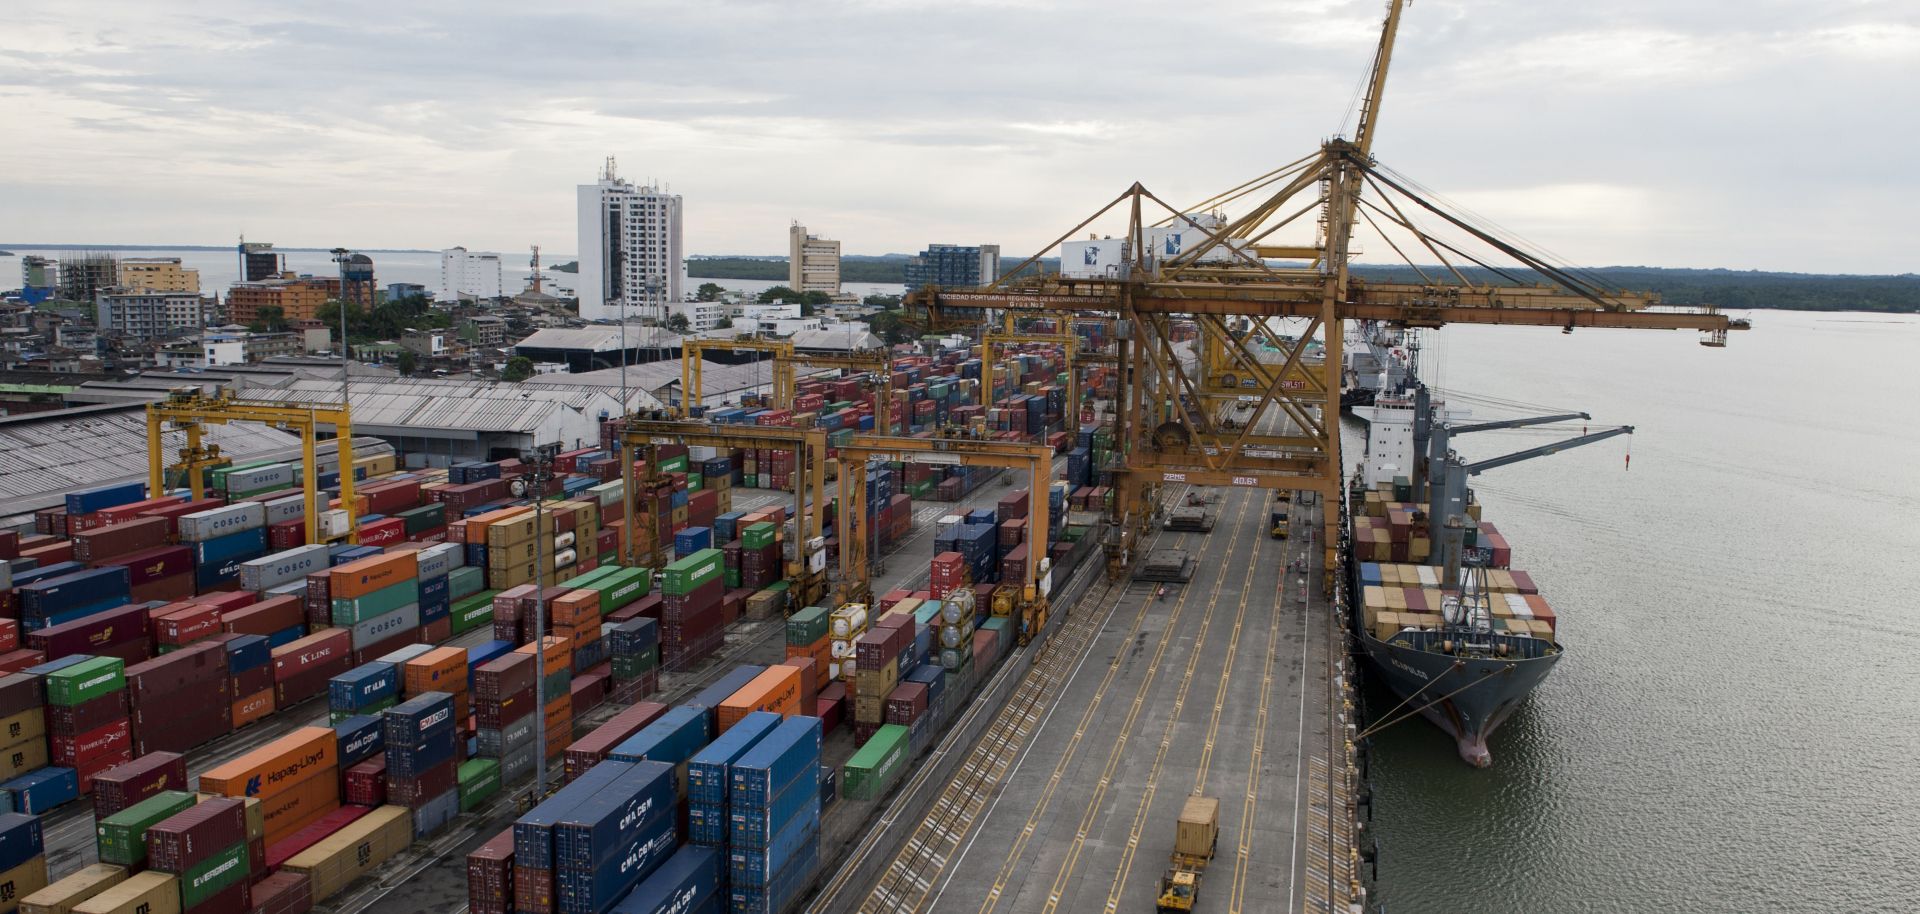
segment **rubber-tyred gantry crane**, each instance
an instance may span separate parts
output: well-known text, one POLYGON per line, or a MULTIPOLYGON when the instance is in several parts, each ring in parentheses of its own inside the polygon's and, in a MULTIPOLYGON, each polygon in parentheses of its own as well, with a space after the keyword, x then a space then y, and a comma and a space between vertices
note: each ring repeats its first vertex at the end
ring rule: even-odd
MULTIPOLYGON (((1125 220, 1121 262, 1094 274, 1032 275, 1040 253, 983 289, 962 291, 925 287, 908 298, 909 309, 930 333, 978 328, 1002 312, 1061 318, 1094 314, 1117 319, 1122 401, 1116 410, 1116 448, 1115 491, 1107 550, 1110 573, 1117 576, 1130 564, 1146 531, 1158 485, 1178 483, 1315 491, 1338 500, 1343 472, 1338 424, 1345 322, 1370 320, 1427 328, 1453 323, 1579 328, 1690 329, 1705 332, 1704 346, 1724 346, 1726 332, 1747 326, 1709 308, 1663 308, 1657 295, 1609 289, 1591 274, 1555 263, 1441 206, 1413 182, 1377 162, 1371 153, 1404 0, 1391 0, 1353 137, 1331 138, 1316 152, 1185 208, 1174 208, 1138 182, 1040 251, 1045 254, 1102 220, 1125 220), (1257 403, 1248 421, 1222 422, 1208 403, 1206 364, 1242 364, 1256 384, 1237 393, 1257 403), (1355 228, 1364 223, 1414 271, 1420 281, 1382 281, 1350 275, 1355 228), (1173 340, 1174 322, 1197 324, 1201 348, 1225 352, 1189 373, 1173 340), (1304 329, 1285 340, 1269 329, 1274 319, 1304 321, 1304 329), (1280 435, 1254 434, 1269 408, 1283 417, 1280 435), (1261 363, 1255 344, 1283 352, 1279 364, 1261 363), (1198 218, 1231 205, 1246 211, 1233 219, 1198 218), (1318 361, 1306 357, 1316 338, 1325 344, 1318 361)), ((1337 558, 1339 511, 1327 510, 1320 536, 1330 589, 1337 558)))

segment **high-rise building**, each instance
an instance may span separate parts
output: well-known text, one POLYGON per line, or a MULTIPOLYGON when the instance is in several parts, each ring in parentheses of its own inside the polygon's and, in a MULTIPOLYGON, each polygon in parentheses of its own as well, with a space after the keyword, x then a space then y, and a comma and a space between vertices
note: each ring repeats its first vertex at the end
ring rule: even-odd
POLYGON ((119 261, 118 272, 118 286, 125 291, 136 292, 167 293, 176 292, 197 294, 200 290, 198 269, 183 267, 181 258, 126 258, 119 261))
POLYGON ((905 289, 909 294, 928 284, 946 288, 971 288, 991 283, 1000 276, 1000 250, 998 245, 965 246, 941 244, 932 244, 918 255, 908 260, 905 269, 905 289))
POLYGON ((463 299, 491 300, 503 296, 502 285, 501 254, 489 252, 472 252, 457 246, 441 251, 440 285, 434 297, 438 301, 457 301, 463 299))
POLYGON ((22 283, 22 298, 29 304, 37 304, 50 298, 55 294, 58 284, 58 261, 39 255, 28 254, 21 257, 22 283))
POLYGON ((790 227, 789 287, 799 292, 820 291, 834 296, 840 293, 841 242, 809 234, 804 226, 794 222, 790 227))
POLYGON ((97 294, 95 325, 101 333, 113 333, 132 338, 149 339, 202 328, 205 324, 211 304, 196 291, 110 291, 97 294))
POLYGON ((237 248, 240 260, 241 280, 248 282, 257 282, 277 277, 285 271, 284 256, 274 252, 272 243, 248 242, 242 240, 237 248))
POLYGON ((665 320, 668 304, 683 299, 682 199, 654 185, 637 186, 617 176, 614 161, 610 156, 596 184, 578 186, 578 298, 581 318, 592 320, 637 317, 665 320))

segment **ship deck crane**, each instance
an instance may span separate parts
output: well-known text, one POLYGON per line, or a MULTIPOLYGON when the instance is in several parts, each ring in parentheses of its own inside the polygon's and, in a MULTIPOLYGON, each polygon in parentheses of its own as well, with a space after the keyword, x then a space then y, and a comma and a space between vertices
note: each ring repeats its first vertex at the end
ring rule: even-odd
POLYGON ((194 501, 206 496, 202 469, 228 463, 216 445, 204 443, 203 430, 206 425, 252 422, 299 433, 302 440, 302 486, 305 502, 304 520, 307 543, 320 543, 341 539, 357 543, 358 516, 354 495, 351 418, 347 405, 327 402, 304 403, 242 399, 227 391, 215 396, 204 395, 195 388, 181 388, 147 407, 147 428, 150 493, 156 496, 165 490, 165 475, 168 468, 184 468, 194 501), (347 514, 346 531, 325 536, 319 522, 324 505, 319 496, 318 436, 321 426, 330 426, 335 430, 336 454, 340 468, 340 501, 347 514), (163 435, 168 424, 184 432, 188 441, 171 467, 166 462, 163 435))
MULTIPOLYGON (((1137 182, 988 287, 971 290, 920 289, 907 300, 915 320, 934 333, 978 327, 992 311, 1059 317, 1093 312, 1117 319, 1122 401, 1117 410, 1115 436, 1119 457, 1107 550, 1110 576, 1121 576, 1137 550, 1157 485, 1172 482, 1309 490, 1338 499, 1343 468, 1338 423, 1345 322, 1371 319, 1422 328, 1458 323, 1578 328, 1691 329, 1707 333, 1710 344, 1747 325, 1710 308, 1663 307, 1657 295, 1610 289, 1596 277, 1501 237, 1435 203, 1412 182, 1378 162, 1372 152, 1404 0, 1390 0, 1353 138, 1334 137, 1313 152, 1190 207, 1174 207, 1137 182), (1171 322, 1190 318, 1236 361, 1258 362, 1247 343, 1266 333, 1233 334, 1211 316, 1245 319, 1262 328, 1276 318, 1304 322, 1277 372, 1259 372, 1256 413, 1242 428, 1222 428, 1179 407, 1182 402, 1205 403, 1204 379, 1186 373, 1171 343, 1171 322), (1125 222, 1126 258, 1097 276, 1029 275, 1031 266, 1102 219, 1125 222), (1369 280, 1350 274, 1354 233, 1369 227, 1423 279, 1419 282, 1369 280), (1256 442, 1250 434, 1270 407, 1288 417, 1291 442, 1256 442), (1180 221, 1185 243, 1177 255, 1161 257, 1148 237, 1180 221), (1223 225, 1203 225, 1188 215, 1231 206, 1247 211, 1223 225), (1317 334, 1325 339, 1318 364, 1302 358, 1317 334), (1485 270, 1499 282, 1470 280, 1464 268, 1485 270), (1305 259, 1307 267, 1273 263, 1268 258, 1305 259)), ((1320 532, 1328 591, 1338 564, 1339 512, 1328 510, 1320 532)))

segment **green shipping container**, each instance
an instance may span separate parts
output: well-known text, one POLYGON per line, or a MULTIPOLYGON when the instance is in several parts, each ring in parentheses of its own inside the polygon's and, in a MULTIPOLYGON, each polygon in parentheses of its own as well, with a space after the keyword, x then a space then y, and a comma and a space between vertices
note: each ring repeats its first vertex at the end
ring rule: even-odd
POLYGON ((724 586, 728 589, 732 589, 741 587, 741 571, 737 568, 727 568, 724 573, 724 586))
POLYGON ((652 570, 648 568, 622 568, 616 567, 613 574, 596 583, 592 588, 600 593, 602 614, 608 613, 632 603, 647 595, 651 588, 652 570))
POLYGON ((73 706, 126 688, 123 660, 112 657, 96 657, 48 674, 45 683, 47 702, 57 706, 73 706))
POLYGON ((615 572, 622 569, 605 567, 600 567, 562 581, 560 586, 576 589, 586 589, 596 582, 604 579, 615 572))
POLYGON ((458 788, 461 811, 469 811, 497 793, 501 786, 499 763, 494 759, 473 759, 461 764, 457 771, 458 788))
POLYGON ((448 575, 450 596, 455 600, 464 599, 485 589, 485 569, 477 567, 463 567, 451 569, 448 575))
POLYGON ((686 454, 659 461, 657 467, 659 473, 686 473, 689 468, 689 462, 686 454))
POLYGON ((741 532, 742 546, 747 549, 761 549, 774 542, 777 531, 777 526, 770 522, 762 521, 748 526, 741 532))
POLYGON ((419 596, 418 582, 412 578, 372 592, 364 596, 352 599, 336 599, 332 601, 331 616, 333 623, 338 626, 349 626, 396 610, 410 603, 418 602, 419 596))
POLYGON ((164 791, 97 822, 96 833, 98 855, 101 862, 121 866, 134 866, 144 863, 147 857, 146 832, 148 828, 195 805, 195 795, 185 791, 164 791))
POLYGON ((345 720, 354 716, 365 715, 375 715, 397 704, 399 700, 398 696, 390 696, 363 707, 351 710, 330 710, 330 725, 336 725, 345 720))
POLYGON ((660 664, 658 649, 656 648, 640 655, 616 655, 611 658, 612 672, 616 680, 632 680, 658 669, 660 664))
POLYGON ((549 702, 569 695, 572 681, 572 675, 571 670, 563 668, 548 674, 544 681, 544 694, 549 702))
POLYGON ((889 724, 881 727, 849 760, 844 768, 841 783, 843 795, 850 799, 861 800, 876 800, 883 796, 904 769, 909 752, 910 732, 906 727, 889 724))
POLYGON ((711 581, 722 577, 725 556, 721 550, 709 548, 698 551, 667 566, 664 571, 663 592, 670 594, 686 594, 711 581))
POLYGON ((701 490, 704 486, 703 478, 702 474, 689 472, 688 474, 688 488, 689 492, 701 490))
POLYGON ((397 512, 393 516, 401 518, 404 523, 404 529, 409 536, 447 525, 445 503, 434 503, 397 512))
POLYGON ((459 634, 491 624, 493 615, 492 600, 497 591, 487 590, 473 595, 455 603, 450 612, 452 634, 459 634))
POLYGON ((793 646, 810 646, 826 636, 829 630, 829 611, 823 607, 814 606, 803 608, 787 618, 786 643, 793 646))
POLYGON ((183 910, 190 910, 225 889, 247 878, 250 873, 246 842, 242 841, 217 853, 191 868, 180 879, 183 910))

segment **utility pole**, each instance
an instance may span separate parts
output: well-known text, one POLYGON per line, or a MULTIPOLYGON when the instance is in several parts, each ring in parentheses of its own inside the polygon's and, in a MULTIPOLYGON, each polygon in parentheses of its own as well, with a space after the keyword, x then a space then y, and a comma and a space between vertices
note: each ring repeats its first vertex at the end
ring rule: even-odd
POLYGON ((338 246, 330 251, 337 266, 340 283, 340 294, 338 301, 340 320, 340 342, 342 357, 342 409, 347 408, 350 392, 350 361, 348 342, 348 310, 349 304, 346 294, 346 283, 345 268, 351 254, 349 250, 338 246))
POLYGON ((539 803, 547 782, 546 708, 547 702, 545 681, 546 673, 544 658, 546 633, 545 590, 545 571, 548 546, 544 522, 545 486, 551 475, 552 462, 560 447, 556 443, 539 445, 524 452, 522 457, 530 466, 530 494, 535 501, 536 515, 535 549, 536 553, 535 601, 532 642, 535 646, 536 678, 536 707, 540 720, 536 730, 536 776, 531 789, 530 805, 539 803))

